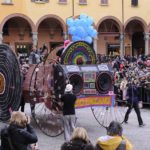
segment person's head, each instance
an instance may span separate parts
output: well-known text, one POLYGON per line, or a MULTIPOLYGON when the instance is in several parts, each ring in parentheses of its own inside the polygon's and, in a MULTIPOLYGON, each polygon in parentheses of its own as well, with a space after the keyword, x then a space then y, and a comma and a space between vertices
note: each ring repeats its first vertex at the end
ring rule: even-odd
POLYGON ((75 129, 72 134, 72 140, 75 139, 81 139, 87 142, 89 142, 89 138, 86 130, 82 127, 79 127, 75 128, 75 129))
POLYGON ((116 135, 122 136, 123 129, 120 123, 115 121, 112 121, 107 129, 107 134, 111 136, 118 136, 116 135))
POLYGON ((74 87, 70 84, 67 84, 65 88, 65 92, 72 92, 73 88, 74 87))
POLYGON ((18 111, 13 111, 11 115, 10 122, 10 124, 15 124, 21 127, 25 127, 27 123, 27 117, 25 113, 18 111))

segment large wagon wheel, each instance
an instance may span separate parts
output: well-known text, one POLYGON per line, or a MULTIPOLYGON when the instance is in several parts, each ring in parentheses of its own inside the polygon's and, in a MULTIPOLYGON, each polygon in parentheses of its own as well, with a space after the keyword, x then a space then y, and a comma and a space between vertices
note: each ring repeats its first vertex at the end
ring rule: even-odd
POLYGON ((102 126, 106 128, 108 127, 111 121, 117 121, 122 124, 124 120, 125 114, 127 110, 126 102, 122 100, 115 100, 115 105, 113 106, 98 106, 96 107, 92 106, 91 109, 94 116, 98 123, 102 126))
MULTIPOLYGON (((56 84, 56 82, 53 77, 54 72, 53 68, 54 68, 56 64, 60 70, 61 68, 61 66, 55 61, 51 59, 43 63, 37 65, 33 71, 30 83, 30 94, 32 98, 30 101, 32 111, 32 115, 36 123, 42 132, 43 132, 47 135, 53 137, 60 135, 63 131, 63 127, 62 112, 61 101, 60 103, 57 97, 56 98, 54 92, 58 92, 56 91, 54 91, 54 83, 55 85, 59 85, 59 88, 62 88, 63 83, 58 83, 56 84)), ((61 73, 60 77, 62 75, 61 73)))
POLYGON ((3 44, 1 45, 0 46, 0 120, 3 121, 7 121, 10 117, 10 115, 11 111, 18 110, 18 109, 20 105, 22 89, 21 78, 20 70, 17 58, 15 54, 13 52, 9 47, 9 46, 3 44))

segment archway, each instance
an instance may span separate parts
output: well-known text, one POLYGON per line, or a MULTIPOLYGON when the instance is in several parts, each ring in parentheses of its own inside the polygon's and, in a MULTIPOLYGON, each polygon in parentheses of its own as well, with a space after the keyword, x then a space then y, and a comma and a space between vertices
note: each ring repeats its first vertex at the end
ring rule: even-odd
POLYGON ((35 26, 34 25, 31 21, 29 22, 30 19, 27 19, 20 16, 25 16, 23 15, 19 15, 15 14, 14 16, 13 14, 11 18, 10 16, 4 19, 1 25, 2 29, 1 29, 3 33, 3 43, 5 43, 11 46, 11 48, 15 51, 18 56, 23 57, 28 57, 29 54, 31 49, 32 43, 32 31, 35 30, 35 26))
POLYGON ((56 18, 50 17, 52 18, 47 17, 49 18, 46 18, 39 23, 37 23, 38 29, 37 27, 38 35, 38 47, 42 47, 44 43, 45 45, 46 43, 47 48, 53 53, 51 53, 51 57, 53 54, 53 58, 55 58, 55 53, 57 52, 52 52, 57 46, 59 46, 63 44, 64 40, 64 26, 62 26, 62 22, 56 18))
POLYGON ((106 18, 108 19, 103 19, 103 22, 102 20, 98 27, 98 48, 99 52, 98 53, 102 54, 115 55, 119 55, 120 51, 120 45, 119 40, 121 29, 121 24, 117 22, 119 21, 114 20, 114 18, 106 18))
POLYGON ((134 56, 142 54, 146 53, 145 52, 145 47, 144 32, 148 31, 147 30, 147 27, 145 22, 143 20, 135 18, 133 18, 128 21, 127 22, 125 25, 126 41, 125 54, 133 55, 134 56))

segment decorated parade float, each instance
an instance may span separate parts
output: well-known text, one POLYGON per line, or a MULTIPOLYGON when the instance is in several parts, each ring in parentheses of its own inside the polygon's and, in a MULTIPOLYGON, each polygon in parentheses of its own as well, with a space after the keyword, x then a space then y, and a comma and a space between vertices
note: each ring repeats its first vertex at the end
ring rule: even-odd
MULTIPOLYGON (((20 66, 16 56, 8 45, 0 45, 0 119, 3 121, 7 121, 10 117, 10 113, 14 110, 18 110, 22 100, 24 99, 24 101, 30 103, 32 110, 32 116, 40 129, 46 134, 53 137, 57 136, 63 132, 62 113, 62 103, 60 99, 64 92, 66 84, 71 83, 73 86, 73 93, 77 95, 76 109, 90 107, 94 116, 98 123, 104 127, 107 127, 112 120, 116 120, 123 123, 125 108, 118 105, 113 92, 114 76, 113 71, 110 65, 106 64, 97 64, 97 57, 95 51, 91 45, 93 36, 96 36, 95 30, 89 26, 93 23, 91 18, 88 18, 89 22, 88 24, 90 29, 86 30, 90 32, 88 34, 83 31, 83 27, 80 25, 77 32, 73 25, 68 29, 69 33, 75 33, 72 36, 72 42, 65 46, 60 57, 59 61, 50 58, 50 53, 46 60, 36 65, 30 65, 24 81, 22 79, 22 75, 20 71, 20 66), (82 34, 79 33, 82 31, 82 34)), ((81 18, 85 25, 85 15, 82 15, 81 18)), ((69 20, 68 24, 73 24, 73 20, 69 20)), ((78 24, 79 24, 79 19, 77 20, 78 24)))

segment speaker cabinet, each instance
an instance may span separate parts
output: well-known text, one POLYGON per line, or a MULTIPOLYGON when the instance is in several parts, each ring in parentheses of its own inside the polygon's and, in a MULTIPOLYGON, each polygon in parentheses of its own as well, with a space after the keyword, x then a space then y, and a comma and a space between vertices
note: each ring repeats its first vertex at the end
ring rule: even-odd
POLYGON ((79 96, 81 95, 88 96, 93 95, 106 94, 110 91, 113 90, 113 73, 111 67, 107 65, 103 64, 104 65, 61 65, 61 69, 57 67, 55 67, 54 76, 54 90, 56 95, 61 95, 64 93, 65 85, 69 83, 73 85, 73 93, 79 96))

